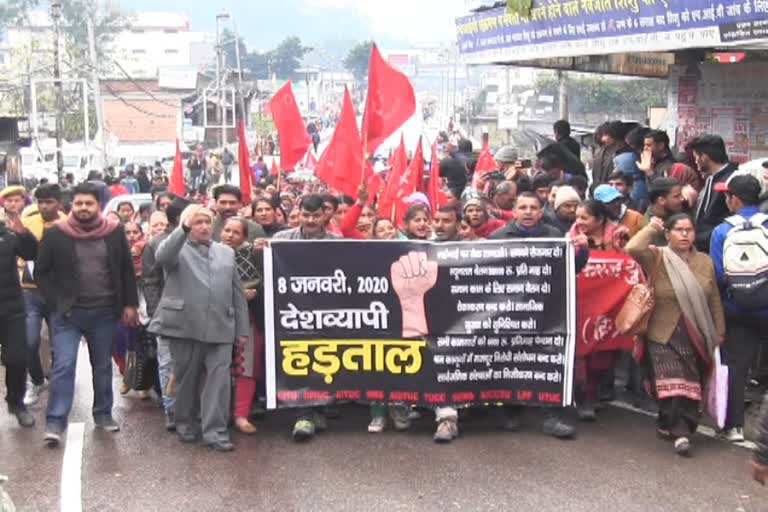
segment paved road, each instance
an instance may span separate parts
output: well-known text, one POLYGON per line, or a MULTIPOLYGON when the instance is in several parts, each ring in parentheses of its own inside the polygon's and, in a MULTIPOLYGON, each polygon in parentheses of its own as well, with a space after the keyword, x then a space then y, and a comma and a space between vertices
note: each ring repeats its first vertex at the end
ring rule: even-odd
MULTIPOLYGON (((330 422, 331 429, 308 444, 298 445, 289 439, 290 414, 278 413, 259 425, 260 433, 254 437, 233 436, 238 450, 231 454, 215 454, 200 446, 183 445, 163 430, 162 417, 155 404, 132 397, 116 399, 116 416, 124 428, 118 435, 94 431, 89 412, 91 398, 88 360, 81 357, 77 401, 70 421, 84 423, 83 449, 67 452, 67 477, 66 503, 60 503, 64 449, 50 450, 41 444, 42 428, 22 431, 6 414, 0 414, 0 472, 12 478, 7 488, 21 511, 71 511, 81 495, 83 511, 352 510, 396 510, 603 511, 729 511, 752 512, 768 510, 768 492, 751 481, 746 467, 747 451, 704 436, 696 436, 694 457, 684 460, 673 455, 670 444, 656 439, 652 418, 612 407, 602 410, 598 424, 581 425, 578 439, 564 442, 545 437, 535 430, 539 417, 533 412, 527 419, 528 430, 513 434, 495 429, 501 418, 493 415, 463 422, 462 436, 449 446, 437 446, 431 441, 432 421, 426 415, 408 433, 367 434, 367 410, 356 406, 342 407, 342 419, 330 422), (82 453, 82 493, 74 492, 78 481, 77 458, 82 453)), ((42 404, 36 408, 38 421, 42 421, 42 404)))

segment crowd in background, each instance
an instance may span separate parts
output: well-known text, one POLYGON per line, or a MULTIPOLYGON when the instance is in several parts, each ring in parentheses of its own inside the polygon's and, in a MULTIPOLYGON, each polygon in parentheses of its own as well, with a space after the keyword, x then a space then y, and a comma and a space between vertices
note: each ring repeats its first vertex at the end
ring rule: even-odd
MULTIPOLYGON (((124 378, 118 392, 128 394, 135 385, 140 398, 157 397, 165 413, 165 427, 185 442, 203 441, 217 451, 232 451, 228 423, 244 434, 255 434, 264 403, 264 293, 262 251, 270 239, 405 239, 443 242, 568 236, 577 248, 576 271, 586 266, 591 251, 617 251, 635 257, 655 289, 656 303, 636 357, 615 354, 577 362, 577 417, 585 422, 597 420, 600 400, 616 395, 616 380, 638 400, 653 401, 658 412, 657 434, 672 441, 676 454, 690 454, 691 436, 700 422, 707 381, 720 354, 730 371, 727 419, 721 435, 730 442, 744 441, 745 390, 764 338, 761 328, 768 320, 767 269, 742 265, 738 279, 734 278, 733 245, 736 235, 758 247, 768 232, 766 181, 767 166, 744 171, 729 160, 722 137, 708 134, 689 141, 679 154, 672 150, 667 133, 621 122, 607 122, 596 129, 593 147, 585 148, 571 136, 567 121, 554 124, 555 143, 542 148, 534 161, 521 159, 515 146, 503 146, 494 153, 495 170, 475 172, 479 156, 471 142, 442 133, 437 142, 444 158, 430 163, 438 168, 443 201, 432 205, 425 190, 410 195, 397 215, 381 216, 377 204, 382 192, 361 184, 356 197, 339 194, 317 181, 297 182, 270 174, 262 158, 255 159, 253 201, 243 205, 241 188, 229 184, 234 157, 226 150, 211 164, 199 149, 186 161, 186 197, 168 193, 165 173, 146 168, 93 172, 84 183, 41 184, 31 193, 19 185, 1 191, 4 212, 0 234, 0 334, 9 408, 23 427, 35 425, 30 410, 48 389, 45 442, 56 447, 65 429, 74 394, 74 373, 81 336, 88 342, 93 374, 95 426, 113 432, 120 428, 112 416, 112 361, 124 378), (42 324, 50 331, 52 362, 47 376, 39 353, 42 324), (141 367, 154 378, 136 378, 135 354, 152 363, 141 367), (152 193, 152 203, 137 207, 129 200, 135 193, 152 193), (748 222, 764 228, 751 239, 741 234, 748 222), (111 197, 124 197, 113 210, 103 211, 111 197)), ((373 404, 368 431, 378 434, 391 424, 396 430, 406 430, 418 412, 398 404, 373 404)), ((297 411, 292 436, 303 441, 327 427, 326 419, 339 413, 334 405, 297 411)), ((450 442, 458 436, 460 412, 456 407, 435 409, 435 442, 450 442)), ((542 432, 560 438, 574 437, 576 426, 561 409, 545 409, 542 432)), ((523 407, 504 406, 501 428, 512 431, 522 428, 523 407)), ((755 468, 765 476, 768 429, 766 418, 755 468)))

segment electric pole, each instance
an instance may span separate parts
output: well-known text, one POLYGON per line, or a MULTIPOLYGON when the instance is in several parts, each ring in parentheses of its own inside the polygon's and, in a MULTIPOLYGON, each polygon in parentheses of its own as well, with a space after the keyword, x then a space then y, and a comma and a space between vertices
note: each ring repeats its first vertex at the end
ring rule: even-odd
POLYGON ((559 119, 568 121, 569 117, 568 90, 567 89, 567 79, 565 71, 561 70, 558 70, 557 73, 559 88, 559 119))
POLYGON ((54 35, 54 61, 53 69, 55 92, 56 123, 56 144, 57 172, 58 182, 62 183, 64 178, 63 174, 64 166, 62 144, 63 122, 63 85, 61 81, 61 61, 60 40, 61 4, 61 0, 51 0, 51 15, 53 23, 54 35))
MULTIPOLYGON (((102 107, 96 55, 94 29, 93 24, 93 20, 90 16, 87 21, 88 38, 91 69, 91 76, 92 86, 94 93, 94 97, 95 109, 97 121, 97 125, 101 135, 102 155, 102 168, 108 165, 107 141, 102 107)), ((86 132, 85 140, 89 139, 86 132)), ((87 102, 85 107, 87 113, 87 102)))

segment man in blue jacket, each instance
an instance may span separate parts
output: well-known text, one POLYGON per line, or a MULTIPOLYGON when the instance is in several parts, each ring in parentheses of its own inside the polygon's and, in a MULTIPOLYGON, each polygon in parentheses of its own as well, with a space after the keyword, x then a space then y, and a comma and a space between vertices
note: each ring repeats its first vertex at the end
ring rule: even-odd
MULTIPOLYGON (((761 248, 768 247, 766 230, 756 230, 748 243, 742 236, 739 246, 731 244, 728 254, 724 251, 727 239, 732 230, 737 229, 759 212, 760 182, 750 175, 736 173, 728 181, 715 184, 714 190, 725 194, 726 205, 733 215, 720 224, 713 230, 710 242, 710 252, 726 312, 727 328, 726 341, 722 348, 724 359, 729 368, 729 394, 724 436, 731 442, 743 442, 745 388, 751 363, 754 361, 761 335, 761 328, 765 328, 768 317, 768 290, 761 292, 768 284, 759 282, 765 279, 768 269, 761 255, 761 248), (727 275, 728 260, 735 257, 739 259, 738 265, 746 268, 756 268, 757 272, 749 271, 727 275), (750 295, 746 300, 739 294, 747 288, 750 295), (749 264, 749 259, 757 256, 757 262, 749 264), (746 285, 755 285, 748 288, 740 286, 742 279, 746 285)), ((763 215, 752 220, 768 228, 768 216, 763 215)))

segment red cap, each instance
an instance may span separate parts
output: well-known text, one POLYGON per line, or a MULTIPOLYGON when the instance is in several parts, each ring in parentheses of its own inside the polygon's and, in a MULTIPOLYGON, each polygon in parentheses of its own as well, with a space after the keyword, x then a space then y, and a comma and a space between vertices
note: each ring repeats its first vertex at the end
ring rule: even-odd
POLYGON ((722 181, 724 182, 718 182, 714 184, 714 190, 718 192, 724 192, 728 191, 727 181, 722 181))

